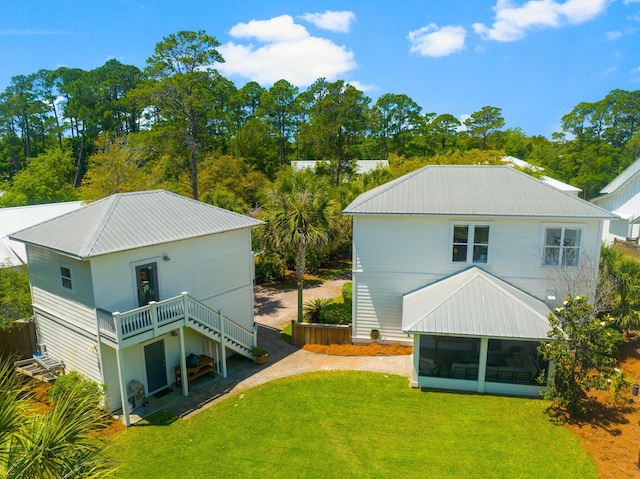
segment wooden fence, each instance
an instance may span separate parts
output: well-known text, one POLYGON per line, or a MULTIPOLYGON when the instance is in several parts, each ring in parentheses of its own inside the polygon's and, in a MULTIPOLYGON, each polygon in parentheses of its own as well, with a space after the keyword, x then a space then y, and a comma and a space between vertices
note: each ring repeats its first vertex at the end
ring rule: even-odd
POLYGON ((16 324, 11 329, 0 329, 0 359, 16 356, 22 359, 31 358, 37 351, 36 329, 35 322, 30 321, 16 324))
POLYGON ((618 248, 630 254, 635 257, 640 257, 640 246, 637 241, 630 241, 620 240, 614 237, 614 247, 618 248))
POLYGON ((300 323, 294 320, 292 322, 292 344, 298 347, 302 347, 306 344, 318 344, 322 345, 339 344, 352 344, 352 325, 333 325, 314 323, 300 323))

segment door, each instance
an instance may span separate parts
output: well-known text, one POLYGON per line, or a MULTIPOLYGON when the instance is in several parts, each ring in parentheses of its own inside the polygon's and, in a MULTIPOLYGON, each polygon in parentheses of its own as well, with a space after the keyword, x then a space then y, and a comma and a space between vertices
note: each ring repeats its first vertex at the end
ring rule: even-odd
POLYGON ((144 351, 148 391, 150 394, 159 390, 167 386, 167 381, 164 340, 161 340, 144 346, 144 351))
POLYGON ((135 268, 137 283, 138 302, 140 307, 147 305, 150 301, 159 301, 159 296, 157 274, 157 265, 155 262, 134 267, 135 268))

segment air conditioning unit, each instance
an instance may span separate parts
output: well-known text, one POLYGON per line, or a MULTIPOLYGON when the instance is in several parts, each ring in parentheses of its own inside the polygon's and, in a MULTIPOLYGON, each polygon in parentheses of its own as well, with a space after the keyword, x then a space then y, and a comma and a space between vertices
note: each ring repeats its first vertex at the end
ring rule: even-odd
POLYGON ((37 343, 36 345, 38 353, 43 355, 46 354, 47 349, 45 344, 41 343, 37 343))

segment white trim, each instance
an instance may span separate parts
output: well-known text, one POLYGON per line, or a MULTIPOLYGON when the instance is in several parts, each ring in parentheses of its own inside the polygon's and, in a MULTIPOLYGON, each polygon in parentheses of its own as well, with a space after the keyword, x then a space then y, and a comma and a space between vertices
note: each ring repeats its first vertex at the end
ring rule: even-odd
POLYGON ((448 256, 448 263, 456 265, 466 264, 467 265, 491 265, 491 254, 493 238, 493 222, 485 221, 481 222, 469 220, 450 220, 450 228, 448 248, 447 252, 448 256), (454 234, 454 228, 458 226, 464 226, 468 227, 467 243, 467 257, 466 261, 454 261, 453 258, 454 234), (486 261, 482 262, 483 261, 473 262, 473 254, 475 243, 475 227, 488 227, 489 229, 487 248, 487 256, 486 261))
POLYGON ((540 263, 542 268, 578 268, 582 260, 583 244, 586 227, 586 223, 541 223, 541 237, 540 241, 541 247, 541 254, 540 263), (578 247, 578 260, 576 265, 563 265, 563 257, 564 247, 562 245, 566 229, 580 230, 580 241, 578 247), (546 237, 547 229, 561 229, 561 236, 560 245, 558 246, 559 252, 557 264, 545 264, 546 237))

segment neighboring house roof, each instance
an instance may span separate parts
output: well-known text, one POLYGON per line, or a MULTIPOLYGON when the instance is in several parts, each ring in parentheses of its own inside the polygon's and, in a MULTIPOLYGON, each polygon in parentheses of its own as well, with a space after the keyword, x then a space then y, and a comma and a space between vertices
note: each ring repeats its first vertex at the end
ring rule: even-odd
MULTIPOLYGON (((540 180, 562 191, 576 195, 583 190, 571 185, 547 176, 541 176, 540 180)), ((545 169, 532 164, 526 161, 510 156, 503 156, 501 159, 508 164, 516 166, 522 169, 529 170, 536 172, 541 172, 545 169)))
POLYGON ((249 228, 261 225, 261 221, 162 190, 117 194, 90 204, 81 209, 11 235, 12 239, 26 243, 36 245, 81 259, 158 244, 245 228, 249 228))
POLYGON ((443 334, 461 336, 529 339, 538 340, 547 339, 547 332, 551 329, 547 317, 551 311, 543 302, 479 268, 472 267, 416 291, 403 296, 402 330, 409 333, 443 334))
POLYGON ((23 229, 72 211, 76 210, 82 207, 82 201, 56 203, 27 206, 4 208, 0 208, 0 265, 15 266, 19 266, 27 262, 25 244, 9 239, 8 236, 23 229))
MULTIPOLYGON (((387 168, 390 163, 386 160, 356 160, 356 172, 360 174, 365 174, 377 168, 387 168)), ((307 169, 315 170, 318 162, 322 163, 322 160, 300 160, 296 161, 292 161, 291 164, 292 168, 296 171, 307 169)))
POLYGON ((616 218, 613 214, 602 208, 557 189, 509 166, 485 166, 429 165, 361 194, 344 210, 344 214, 429 215, 464 216, 520 217, 591 219, 605 219, 616 218))
POLYGON ((622 172, 600 191, 600 193, 605 194, 610 194, 614 193, 622 187, 635 176, 640 172, 640 158, 639 158, 622 172))

